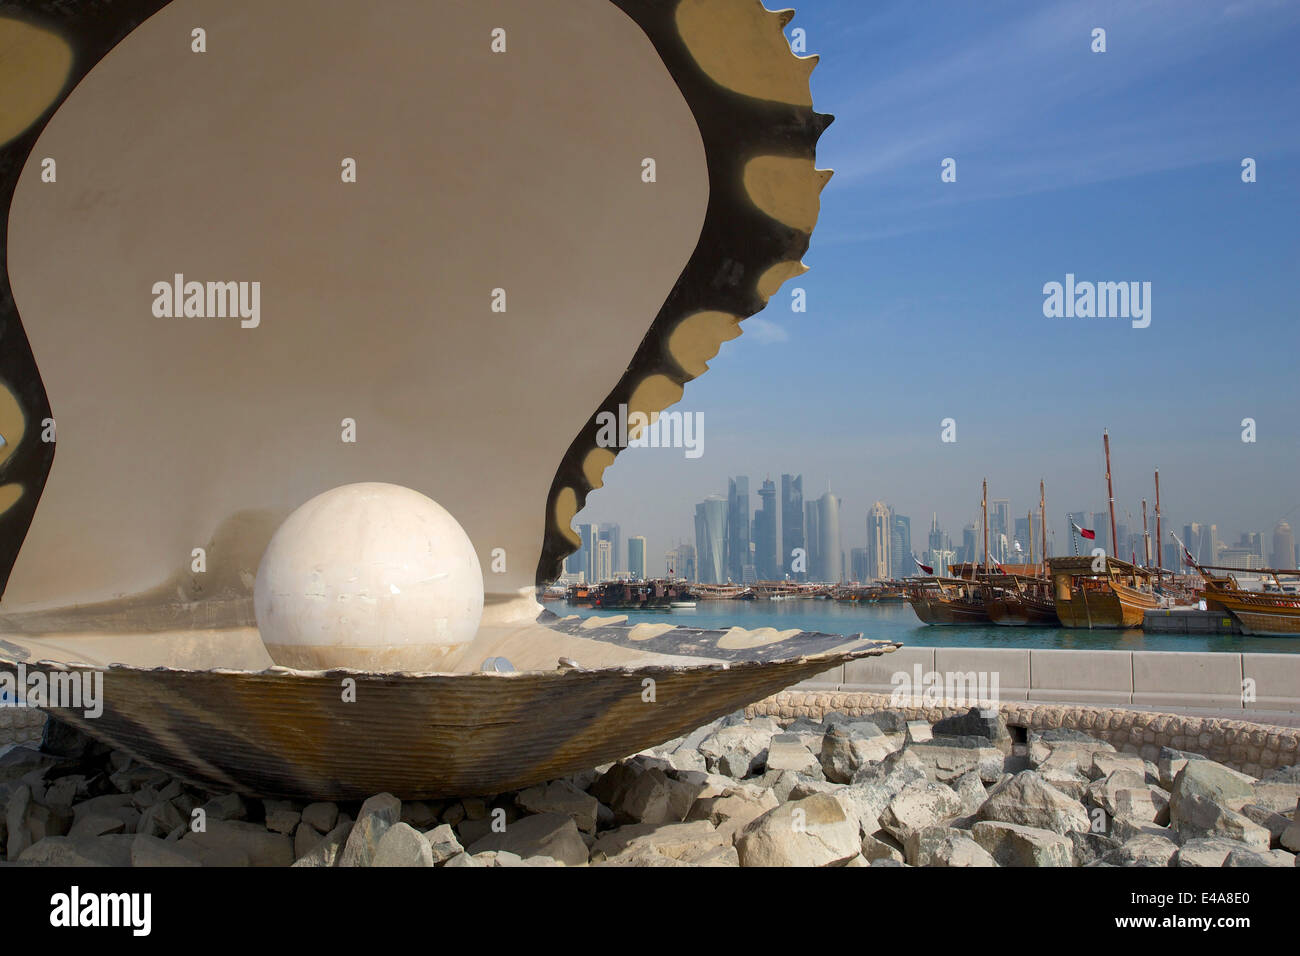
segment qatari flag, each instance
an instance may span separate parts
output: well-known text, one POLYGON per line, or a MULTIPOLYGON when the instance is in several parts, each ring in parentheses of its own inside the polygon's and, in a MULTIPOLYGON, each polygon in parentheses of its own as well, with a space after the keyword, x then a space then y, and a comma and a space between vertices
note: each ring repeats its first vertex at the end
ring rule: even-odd
POLYGON ((1073 522, 1071 522, 1074 529, 1081 537, 1091 540, 1095 540, 1096 535, 1094 530, 1083 528, 1073 522))
POLYGON ((921 563, 919 560, 913 557, 914 562, 926 575, 933 575, 934 571, 932 567, 921 563))

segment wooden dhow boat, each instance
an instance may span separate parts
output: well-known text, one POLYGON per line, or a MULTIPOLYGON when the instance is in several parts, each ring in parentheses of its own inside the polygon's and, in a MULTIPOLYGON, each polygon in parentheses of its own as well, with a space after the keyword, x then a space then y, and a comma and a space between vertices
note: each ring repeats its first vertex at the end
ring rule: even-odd
MULTIPOLYGON (((992 576, 986 581, 985 602, 989 617, 993 623, 1004 626, 1060 626, 1060 619, 1057 613, 1050 580, 1046 573, 1046 545, 1044 532, 1042 551, 1043 561, 1030 575, 1013 573, 992 576)), ((1045 484, 1040 478, 1040 528, 1046 529, 1045 512, 1045 484)), ((1029 557, 1032 568, 1035 546, 1031 514, 1029 518, 1030 537, 1029 557)))
MULTIPOLYGON (((1206 602, 1206 609, 1227 612, 1238 621, 1244 634, 1254 636, 1300 636, 1300 594, 1287 590, 1288 583, 1283 581, 1282 575, 1295 576, 1300 574, 1300 570, 1259 569, 1260 573, 1272 576, 1276 590, 1251 591, 1241 587, 1229 568, 1192 564, 1205 580, 1204 587, 1197 590, 1197 595, 1206 602)), ((1289 582, 1292 588, 1297 582, 1289 582)))
POLYGON ((1141 628, 1145 611, 1159 607, 1161 602, 1151 587, 1152 573, 1148 570, 1109 556, 1100 555, 1051 558, 1048 562, 1051 578, 1054 603, 1061 625, 1072 628, 1103 629, 1141 628))
POLYGON ((905 588, 905 598, 922 622, 928 625, 972 625, 987 624, 990 620, 985 602, 984 588, 979 580, 938 576, 908 578, 905 588))
POLYGON ((988 576, 989 560, 987 514, 987 479, 982 484, 982 509, 984 564, 980 565, 969 562, 954 566, 955 577, 931 576, 907 579, 905 596, 922 622, 931 625, 987 624, 990 620, 986 604, 986 587, 983 582, 988 576))
POLYGON ((989 576, 985 581, 985 605, 989 619, 996 624, 1004 626, 1059 626, 1061 622, 1057 612, 1050 579, 1013 574, 989 576))
MULTIPOLYGON (((1107 555, 1099 549, 1092 555, 1048 559, 1056 610, 1062 626, 1095 629, 1124 629, 1141 627, 1146 610, 1161 607, 1161 602, 1152 585, 1151 570, 1107 555)), ((1112 554, 1118 550, 1108 431, 1104 432, 1103 439, 1111 531, 1112 554)), ((1091 540, 1096 534, 1087 530, 1083 535, 1091 540)))

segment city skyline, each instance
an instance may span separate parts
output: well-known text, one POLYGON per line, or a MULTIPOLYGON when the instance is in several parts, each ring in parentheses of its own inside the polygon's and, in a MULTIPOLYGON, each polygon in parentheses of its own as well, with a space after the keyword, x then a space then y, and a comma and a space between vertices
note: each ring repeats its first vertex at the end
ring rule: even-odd
MULTIPOLYGON (((564 562, 567 575, 581 571, 587 581, 605 580, 619 574, 656 577, 669 574, 704 584, 751 584, 761 580, 852 581, 896 580, 918 573, 918 560, 943 575, 954 562, 983 562, 984 536, 981 520, 946 529, 932 510, 926 548, 916 548, 911 535, 911 515, 903 515, 883 500, 874 501, 864 516, 866 546, 845 545, 841 499, 829 491, 813 501, 801 501, 802 476, 786 472, 781 478, 792 526, 768 531, 765 511, 775 497, 775 482, 764 478, 759 505, 749 509, 748 498, 749 475, 728 476, 728 495, 710 494, 694 505, 694 536, 688 540, 674 540, 656 552, 647 536, 628 537, 628 563, 606 563, 602 556, 621 535, 620 523, 578 524, 584 547, 564 562), (768 542, 781 541, 781 553, 768 553, 768 542), (803 549, 802 572, 790 551, 803 549), (663 554, 661 567, 648 555, 663 554)), ((1178 522, 1163 509, 1160 526, 1166 537, 1159 554, 1156 550, 1156 513, 1148 508, 1149 552, 1140 517, 1133 525, 1115 514, 1113 547, 1109 511, 1074 510, 1060 516, 1060 547, 1052 516, 1048 513, 1049 558, 1100 548, 1124 561, 1183 570, 1181 540, 1197 562, 1244 568, 1300 566, 1291 525, 1284 520, 1272 527, 1229 535, 1212 522, 1178 522), (1089 542, 1072 530, 1071 520, 1097 535, 1089 542)), ((1009 497, 989 500, 988 553, 993 563, 1016 564, 1039 562, 1043 556, 1040 519, 1036 511, 1014 520, 1009 497)))
MULTIPOLYGON (((566 562, 566 573, 583 572, 587 581, 604 580, 621 572, 636 578, 635 567, 652 578, 670 573, 699 583, 742 584, 783 579, 828 582, 897 579, 918 573, 917 560, 944 574, 951 565, 965 561, 983 562, 984 530, 980 518, 957 527, 945 527, 932 510, 925 548, 914 546, 909 515, 901 514, 885 500, 875 500, 863 516, 865 546, 846 545, 840 499, 829 491, 811 501, 802 500, 802 474, 781 474, 785 505, 793 523, 769 532, 765 514, 775 496, 775 482, 764 478, 758 506, 748 506, 749 475, 729 476, 727 495, 708 495, 694 507, 694 536, 688 540, 674 540, 656 552, 644 534, 629 538, 629 560, 602 577, 602 547, 621 536, 620 523, 579 524, 584 547, 566 562), (803 549, 802 571, 795 568, 794 548, 803 549), (768 554, 769 542, 782 541, 782 552, 768 554), (640 563, 632 557, 634 541, 638 543, 640 563), (649 555, 662 554, 661 568, 649 555)), ((1064 513, 1056 523, 1048 512, 1048 556, 1087 553, 1098 546, 1111 556, 1172 570, 1182 570, 1181 541, 1199 563, 1240 567, 1295 567, 1300 563, 1291 526, 1284 519, 1272 528, 1228 534, 1214 522, 1178 521, 1162 508, 1161 529, 1166 538, 1157 554, 1155 512, 1148 508, 1149 553, 1141 521, 1126 523, 1117 512, 1112 541, 1109 511, 1075 510, 1064 513), (1073 532, 1071 521, 1096 534, 1092 542, 1073 532)), ((1044 553, 1039 514, 1029 512, 1014 521, 1011 498, 989 500, 988 551, 991 560, 1005 565, 1041 562, 1044 553)))

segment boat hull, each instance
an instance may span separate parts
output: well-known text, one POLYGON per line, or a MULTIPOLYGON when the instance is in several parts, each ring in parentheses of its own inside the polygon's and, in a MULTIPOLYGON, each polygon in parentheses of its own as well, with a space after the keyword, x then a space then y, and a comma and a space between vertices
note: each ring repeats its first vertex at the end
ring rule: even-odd
POLYGON ((1241 594, 1230 592, 1205 592, 1207 608, 1229 612, 1238 622, 1244 634, 1254 636, 1292 637, 1300 635, 1300 602, 1294 599, 1252 594, 1241 594))
POLYGON ((984 604, 921 597, 907 599, 919 618, 924 624, 940 626, 988 624, 990 619, 984 604))
POLYGON ((1021 594, 1007 594, 985 599, 985 605, 989 619, 994 623, 1001 626, 1060 626, 1061 622, 1054 603, 1049 600, 1040 600, 1021 594))
POLYGON ((1129 629, 1142 627, 1145 611, 1159 607, 1159 600, 1148 593, 1121 585, 1111 585, 1104 588, 1071 589, 1068 597, 1056 597, 1055 608, 1062 626, 1073 628, 1098 629, 1129 629))

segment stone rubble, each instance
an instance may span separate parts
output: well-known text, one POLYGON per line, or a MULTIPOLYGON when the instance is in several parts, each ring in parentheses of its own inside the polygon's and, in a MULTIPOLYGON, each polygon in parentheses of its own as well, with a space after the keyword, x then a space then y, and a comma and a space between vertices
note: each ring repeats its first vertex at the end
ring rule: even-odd
POLYGON ((605 766, 509 793, 405 802, 386 792, 359 803, 311 802, 208 792, 67 730, 46 737, 56 748, 16 745, 0 748, 0 860, 17 865, 110 866, 327 866, 429 867, 610 866, 1016 866, 1296 867, 1300 842, 1300 765, 1275 768, 1259 780, 1190 751, 1163 748, 1149 761, 1075 729, 1032 731, 1015 738, 998 711, 976 709, 930 723, 887 709, 863 718, 831 713, 823 721, 730 715, 673 741, 605 766))

